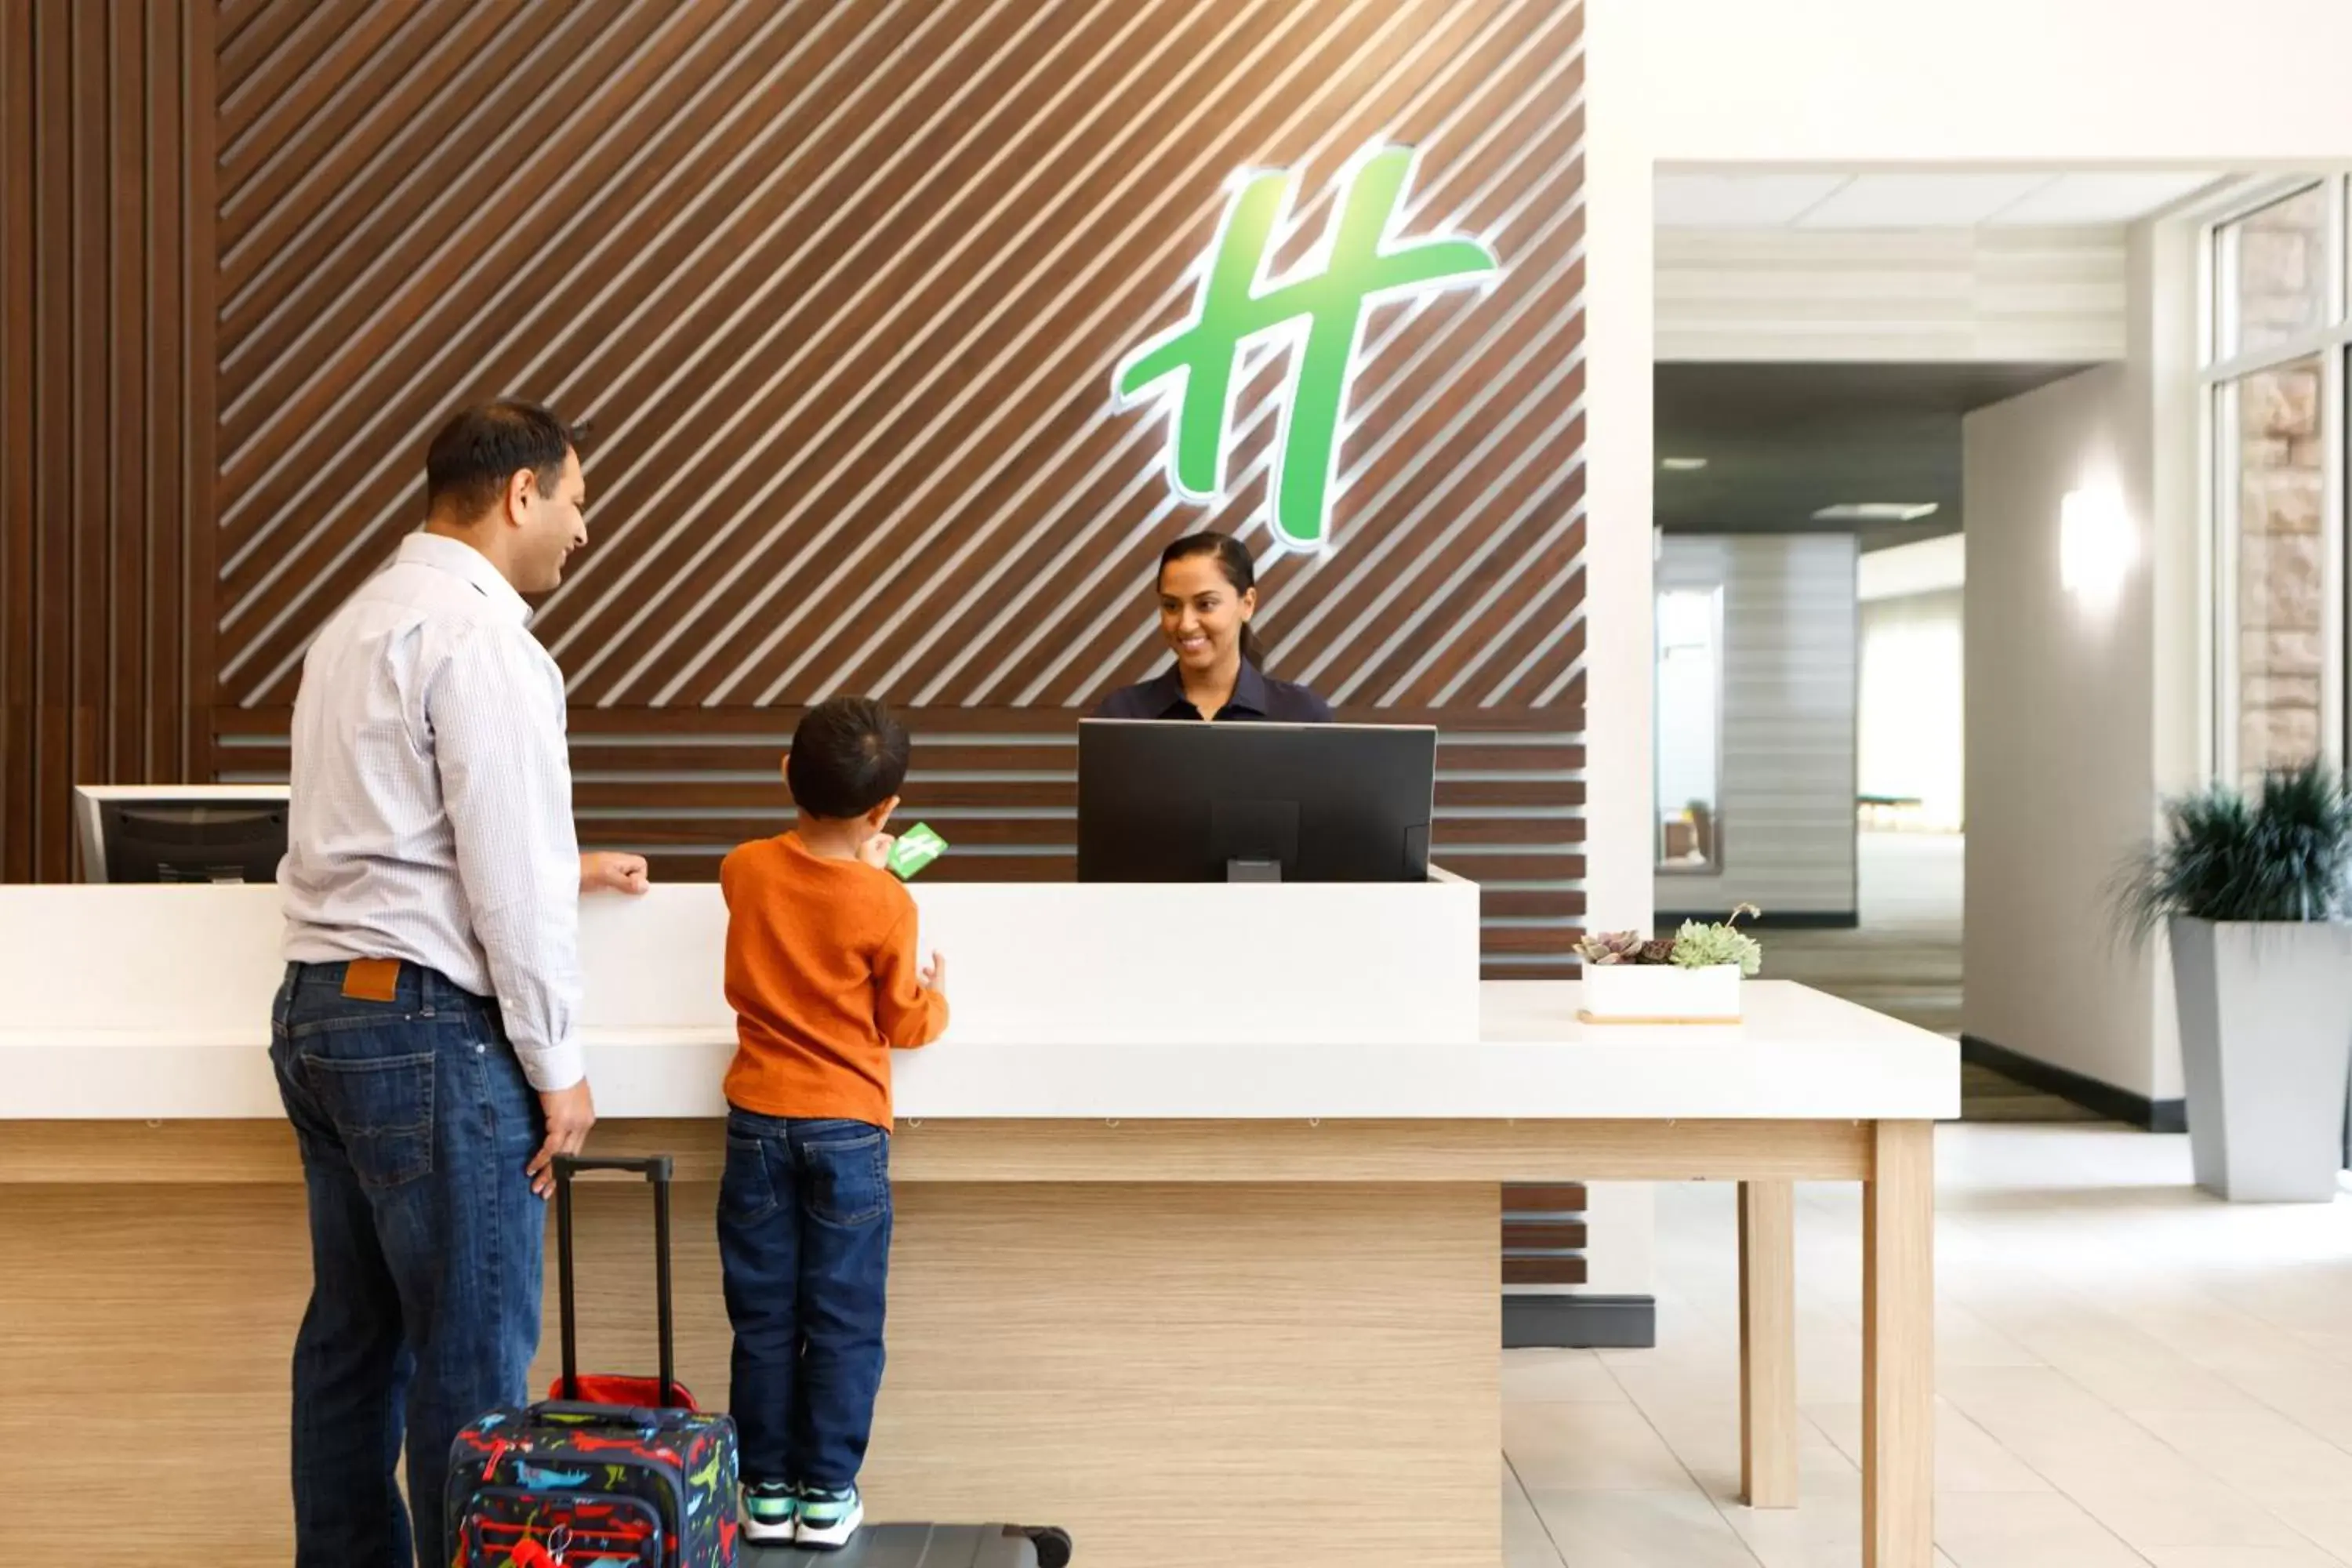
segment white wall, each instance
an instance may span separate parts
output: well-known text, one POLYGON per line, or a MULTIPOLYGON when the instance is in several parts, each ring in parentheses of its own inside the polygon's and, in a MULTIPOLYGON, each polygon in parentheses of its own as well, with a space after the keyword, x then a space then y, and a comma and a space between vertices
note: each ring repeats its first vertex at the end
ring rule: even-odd
POLYGON ((2126 230, 2120 226, 2088 229, 1934 229, 1853 231, 1662 229, 1656 237, 1655 353, 1659 361, 2043 362, 2083 363, 2122 358, 2127 333, 2126 230))
POLYGON ((2258 166, 2352 155, 2352 117, 2346 114, 2343 63, 2352 57, 2352 6, 2335 0, 1590 0, 1591 11, 1626 7, 1648 53, 1644 79, 1650 154, 1656 160, 1717 163, 1814 162, 1833 164, 2011 161, 2050 165, 2258 166))
POLYGON ((1858 593, 1864 601, 1962 589, 1966 579, 1966 541, 1963 533, 1954 532, 1908 543, 1870 550, 1862 556, 1858 573, 1858 593))
MULTIPOLYGON (((2074 170, 2116 167, 2311 169, 2352 162, 2352 121, 2340 79, 2352 52, 2352 5, 2336 0, 2240 0, 2221 12, 2196 0, 1585 0, 1588 80, 1586 105, 1588 506, 1588 894, 1592 921, 1617 928, 1647 924, 1650 911, 1650 522, 1653 495, 1652 362, 1655 247, 1650 184, 1659 163, 1730 167, 1779 162, 1842 169, 1981 165, 2074 170)), ((2194 710, 2158 714, 2159 737, 2197 735, 2194 710)), ((2156 542, 2179 547, 2177 510, 2150 521, 2156 542)), ((2158 448, 2160 464, 2178 464, 2194 422, 2158 448)), ((2168 637, 2164 668, 2194 658, 2168 637)), ((2158 700, 2180 700, 2170 675, 2158 700)), ((2168 626, 2182 605, 2165 598, 2168 626)))
MULTIPOLYGON (((2352 123, 2340 79, 2352 52, 2352 6, 2338 0, 2238 0, 2224 11, 2189 0, 1586 0, 1588 649, 1587 885, 1590 918, 1600 928, 1647 927, 1652 912, 1650 690, 1654 244, 1651 184, 1657 163, 1807 163, 1838 168, 2003 163, 2024 167, 2313 168, 2352 160, 2352 123)), ((2155 668, 2153 742, 2160 770, 2193 758, 2202 726, 2194 707, 2201 605, 2195 584, 2194 420, 2175 405, 2155 465, 2158 490, 2148 519, 2157 616, 2165 637, 2155 668)), ((1645 1253, 1646 1206, 1631 1194, 1593 1234, 1593 1263, 1645 1253)), ((2148 1077, 2165 1099, 2179 1092, 2162 1002, 2154 1005, 2148 1077)), ((1610 1289, 1639 1291, 1644 1269, 1611 1269, 1610 1289)), ((2155 386, 2148 399, 2162 416, 2179 389, 2155 386)), ((2132 324, 2138 350, 2147 329, 2145 295, 2132 324)), ((2178 284, 2177 247, 2158 271, 2178 284)))
POLYGON ((1586 230, 1587 738, 1586 804, 1588 921, 1596 930, 1648 929, 1653 917, 1652 770, 1654 415, 1653 300, 1654 285, 1650 62, 1643 0, 1589 0, 1585 5, 1586 93, 1585 186, 1586 230))
POLYGON ((1661 914, 1720 915, 1740 902, 1753 902, 1769 915, 1853 913, 1855 907, 1856 546, 1852 534, 1666 535, 1655 566, 1658 588, 1722 586, 1725 658, 1718 795, 1723 870, 1718 874, 1659 873, 1653 899, 1661 914))
POLYGON ((2114 941, 2108 892, 2117 866, 2155 832, 2161 798, 2194 786, 2210 770, 2204 687, 2210 658, 2196 410, 2197 226, 2173 219, 2136 227, 2130 247, 2135 307, 2127 360, 1969 418, 1967 424, 1969 819, 1964 1028, 1995 1043, 2160 1101, 2179 1099, 2182 1088, 2168 962, 2161 945, 2137 952, 2114 941), (2071 598, 2057 582, 2058 505, 2066 489, 2107 473, 2118 483, 2138 552, 2114 605, 2105 609, 2071 598), (2063 795, 2064 831, 2037 795, 2063 795))
POLYGON ((1965 822, 1964 590, 1949 590, 1866 600, 1861 609, 1860 697, 1857 732, 1860 794, 1917 800, 1921 826, 1958 832, 1965 822))
POLYGON ((2108 365, 1969 416, 1964 423, 1969 575, 1966 614, 1967 792, 1970 816, 1966 870, 1963 1029, 1974 1037, 2142 1095, 2156 1095, 2150 959, 2115 942, 2106 890, 2124 858, 2145 841, 2157 802, 2153 769, 2154 604, 2145 567, 2134 570, 2112 603, 2089 602, 2060 585, 2058 518, 2068 491, 2100 485, 2131 492, 2147 447, 2128 371, 2108 365))

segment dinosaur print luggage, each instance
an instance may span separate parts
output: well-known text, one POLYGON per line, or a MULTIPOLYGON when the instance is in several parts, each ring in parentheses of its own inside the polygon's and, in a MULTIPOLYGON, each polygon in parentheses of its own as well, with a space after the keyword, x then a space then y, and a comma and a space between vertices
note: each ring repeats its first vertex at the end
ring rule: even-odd
POLYGON ((547 1402, 488 1413, 461 1430, 453 1448, 446 1486, 452 1538, 442 1558, 455 1568, 731 1568, 737 1551, 737 1438, 731 1416, 701 1412, 676 1379, 669 1232, 671 1161, 660 1156, 646 1160, 559 1159, 556 1163, 562 1373, 547 1402), (601 1169, 643 1173, 653 1185, 656 1209, 659 1375, 654 1379, 578 1373, 571 1183, 576 1172, 601 1169))

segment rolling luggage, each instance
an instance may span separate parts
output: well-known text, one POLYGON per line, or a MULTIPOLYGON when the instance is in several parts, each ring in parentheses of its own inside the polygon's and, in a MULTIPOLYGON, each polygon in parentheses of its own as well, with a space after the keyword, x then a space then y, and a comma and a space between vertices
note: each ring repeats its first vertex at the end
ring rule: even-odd
POLYGON ((737 1438, 730 1416, 701 1412, 676 1379, 670 1246, 670 1159, 557 1159, 556 1164, 562 1373, 545 1403, 490 1412, 462 1429, 452 1449, 446 1494, 451 1536, 441 1559, 457 1568, 729 1568, 738 1561, 737 1438), (644 1174, 655 1199, 659 1371, 656 1378, 578 1373, 572 1186, 576 1172, 614 1169, 644 1174))
POLYGON ((743 1568, 1065 1568, 1071 1561, 1071 1539, 1061 1531, 999 1525, 973 1526, 884 1524, 865 1526, 843 1550, 826 1552, 746 1546, 742 1559, 743 1568))

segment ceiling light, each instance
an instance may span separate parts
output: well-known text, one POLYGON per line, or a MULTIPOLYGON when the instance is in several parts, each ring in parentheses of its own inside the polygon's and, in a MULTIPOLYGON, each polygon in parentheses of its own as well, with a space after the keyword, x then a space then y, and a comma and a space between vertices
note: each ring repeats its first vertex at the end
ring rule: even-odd
POLYGON ((1858 522, 1908 522, 1931 515, 1939 510, 1939 503, 1862 502, 1858 503, 1840 503, 1823 508, 1811 514, 1815 521, 1858 522))
POLYGON ((1669 457, 1662 459, 1662 468, 1669 471, 1684 472, 1703 469, 1708 465, 1708 459, 1702 457, 1669 457))

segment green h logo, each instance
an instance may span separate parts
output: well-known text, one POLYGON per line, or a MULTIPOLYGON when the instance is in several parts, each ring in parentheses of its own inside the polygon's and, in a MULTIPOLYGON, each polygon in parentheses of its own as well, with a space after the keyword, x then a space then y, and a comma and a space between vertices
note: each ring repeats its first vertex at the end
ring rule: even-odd
POLYGON ((1169 466, 1172 486, 1186 500, 1213 503, 1223 497, 1236 369, 1244 343, 1278 333, 1288 348, 1288 369, 1272 477, 1274 537, 1285 548, 1311 551, 1327 543, 1340 429, 1368 305, 1377 300, 1454 287, 1494 276, 1500 265, 1486 245, 1463 237, 1435 237, 1399 243, 1390 236, 1417 154, 1410 146, 1370 149, 1343 174, 1337 208, 1316 253, 1278 283, 1262 280, 1287 206, 1293 175, 1285 170, 1250 174, 1234 190, 1201 278, 1191 318, 1129 355, 1115 372, 1114 391, 1123 406, 1157 384, 1172 426, 1169 466))

